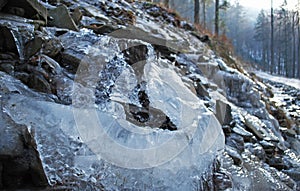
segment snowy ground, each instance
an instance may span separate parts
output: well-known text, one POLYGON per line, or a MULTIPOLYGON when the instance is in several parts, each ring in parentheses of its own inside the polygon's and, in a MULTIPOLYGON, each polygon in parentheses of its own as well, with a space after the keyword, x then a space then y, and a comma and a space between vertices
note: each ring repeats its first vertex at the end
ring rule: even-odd
POLYGON ((282 83, 296 88, 300 90, 300 81, 299 79, 289 78, 284 77, 280 76, 272 75, 264 72, 258 71, 256 71, 255 74, 259 77, 270 80, 271 81, 282 83))

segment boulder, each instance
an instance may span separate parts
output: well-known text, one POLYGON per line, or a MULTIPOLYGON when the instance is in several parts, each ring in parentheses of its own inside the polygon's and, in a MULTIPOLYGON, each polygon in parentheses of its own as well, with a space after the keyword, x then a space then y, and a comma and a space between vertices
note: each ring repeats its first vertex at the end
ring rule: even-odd
POLYGON ((0 26, 0 37, 1 35, 0 42, 0 51, 3 52, 12 52, 18 54, 18 51, 17 46, 16 46, 14 37, 9 28, 5 26, 0 26))
POLYGON ((221 125, 229 125, 232 120, 231 107, 229 104, 224 102, 225 101, 220 100, 216 100, 216 116, 221 125))
POLYGON ((231 134, 229 135, 231 136, 226 137, 226 145, 230 146, 236 149, 237 149, 238 152, 241 153, 244 151, 244 142, 243 137, 237 134, 233 133, 231 134))
POLYGON ((76 25, 78 25, 79 24, 81 20, 83 15, 79 7, 76 7, 72 13, 71 16, 76 25))
POLYGON ((229 172, 224 169, 222 169, 218 172, 216 172, 213 174, 214 188, 216 190, 226 190, 232 188, 233 186, 231 175, 229 172))
POLYGON ((32 56, 39 52, 47 55, 51 57, 55 57, 56 56, 61 52, 63 48, 61 43, 58 38, 49 32, 48 32, 46 28, 43 32, 37 31, 35 31, 34 38, 28 42, 26 43, 24 53, 25 53, 25 57, 28 59, 32 56))
POLYGON ((243 160, 241 156, 238 151, 234 148, 226 145, 225 150, 229 156, 233 159, 235 165, 241 165, 243 164, 243 160))
POLYGON ((16 16, 6 15, 2 15, 1 13, 0 18, 0 37, 1 35, 0 44, 0 52, 11 53, 15 53, 13 54, 19 55, 19 59, 23 61, 26 57, 25 52, 25 44, 26 44, 33 39, 35 27, 33 21, 16 16))
POLYGON ((1 179, 0 184, 0 188, 10 188, 38 187, 43 187, 48 185, 48 181, 43 168, 39 154, 37 150, 35 140, 32 136, 28 129, 25 125, 19 125, 14 122, 6 113, 2 113, 2 118, 0 124, 0 166, 0 175, 1 179))
POLYGON ((78 31, 78 29, 73 19, 72 18, 68 9, 65 5, 59 5, 58 7, 49 10, 48 13, 51 18, 48 23, 50 27, 51 26, 55 26, 56 27, 69 29, 74 31, 78 31))
MULTIPOLYGON (((2 10, 4 12, 6 12, 20 16, 32 19, 36 19, 43 20, 47 21, 47 9, 37 0, 9 0, 5 6, 2 10)), ((0 0, 0 4, 1 6, 1 2, 0 0)))

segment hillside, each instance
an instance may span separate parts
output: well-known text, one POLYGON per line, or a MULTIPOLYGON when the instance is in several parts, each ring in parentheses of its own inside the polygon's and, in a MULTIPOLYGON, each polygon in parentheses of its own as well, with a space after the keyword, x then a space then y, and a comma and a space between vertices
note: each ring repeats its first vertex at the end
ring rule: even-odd
POLYGON ((292 87, 262 73, 248 72, 243 68, 243 63, 230 54, 230 48, 220 41, 201 33, 175 13, 152 3, 132 0, 49 0, 45 1, 29 0, 0 1, 0 97, 1 101, 0 142, 0 189, 59 190, 300 190, 300 107, 299 87, 292 87))

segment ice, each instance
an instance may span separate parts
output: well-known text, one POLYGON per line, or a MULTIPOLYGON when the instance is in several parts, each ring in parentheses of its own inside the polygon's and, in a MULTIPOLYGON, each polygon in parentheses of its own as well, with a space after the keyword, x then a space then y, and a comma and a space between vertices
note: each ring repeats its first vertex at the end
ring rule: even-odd
MULTIPOLYGON (((40 101, 20 95, 12 95, 7 98, 3 107, 16 123, 28 125, 35 133, 35 138, 38 144, 38 150, 41 155, 44 167, 51 183, 54 184, 66 181, 75 182, 79 179, 93 183, 100 181, 109 190, 135 189, 140 190, 192 190, 194 186, 194 177, 203 175, 210 167, 216 155, 224 146, 224 136, 220 125, 213 114, 207 110, 201 101, 185 87, 179 76, 175 73, 173 68, 161 63, 150 63, 145 66, 145 79, 147 83, 146 88, 152 103, 177 121, 179 127, 177 131, 171 131, 147 127, 140 127, 126 120, 122 104, 112 101, 113 110, 106 112, 93 108, 81 108, 61 105, 44 101, 40 101), (172 96, 164 93, 176 94, 172 96), (168 78, 170 83, 165 83, 168 78), (104 177, 100 179, 95 177, 104 177)), ((134 87, 129 84, 128 90, 134 87)), ((126 75, 129 70, 124 70, 126 75)))

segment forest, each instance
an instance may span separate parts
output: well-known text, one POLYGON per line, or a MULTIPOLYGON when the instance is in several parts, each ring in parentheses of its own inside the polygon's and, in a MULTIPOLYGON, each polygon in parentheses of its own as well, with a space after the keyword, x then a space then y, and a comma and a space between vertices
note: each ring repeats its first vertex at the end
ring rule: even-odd
POLYGON ((276 74, 288 77, 296 78, 300 78, 300 25, 299 21, 300 15, 300 0, 295 7, 287 0, 283 0, 279 7, 272 6, 268 8, 252 11, 254 10, 242 6, 239 0, 232 1, 220 0, 187 0, 184 4, 179 0, 154 0, 154 2, 163 4, 167 7, 176 11, 182 16, 192 22, 199 26, 206 32, 210 33, 215 36, 219 36, 229 40, 232 44, 236 55, 240 56, 243 60, 252 64, 260 70, 266 71, 272 74, 276 74))

